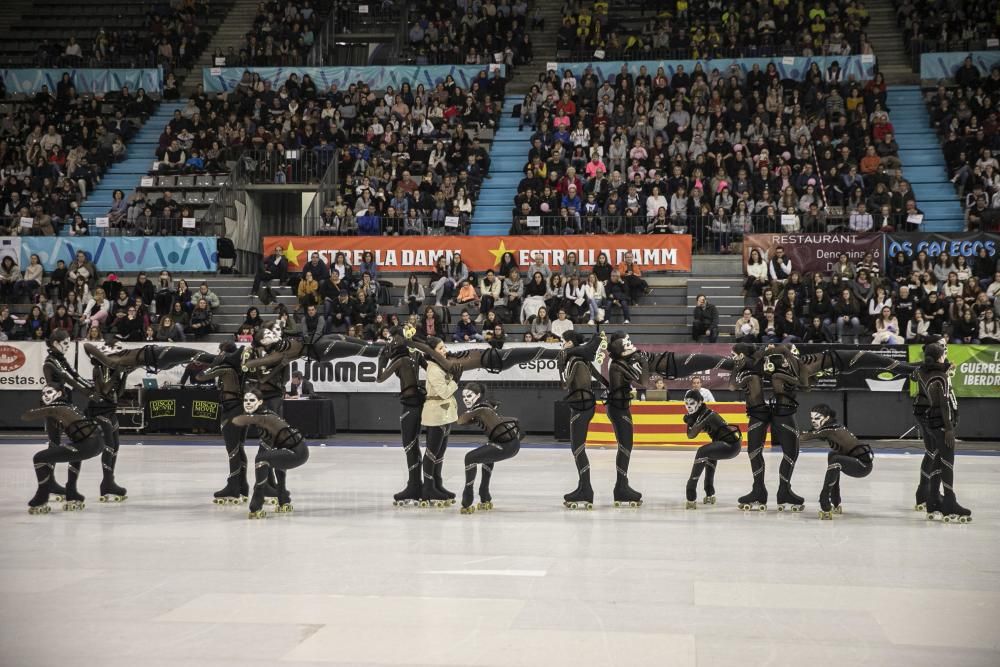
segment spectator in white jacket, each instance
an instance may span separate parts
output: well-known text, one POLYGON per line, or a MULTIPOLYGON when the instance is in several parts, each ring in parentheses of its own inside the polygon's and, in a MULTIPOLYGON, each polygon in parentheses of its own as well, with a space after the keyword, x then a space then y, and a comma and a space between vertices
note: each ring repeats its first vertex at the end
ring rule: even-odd
POLYGON ((92 297, 87 301, 81 314, 80 324, 84 332, 88 331, 91 327, 96 326, 103 329, 104 324, 110 312, 110 303, 106 298, 105 291, 101 288, 95 289, 92 297))
POLYGON ((584 296, 587 300, 587 303, 590 314, 590 319, 587 325, 594 325, 596 321, 604 319, 600 317, 599 306, 606 298, 606 294, 604 285, 594 273, 588 275, 587 280, 584 286, 584 296))
POLYGON ((660 208, 667 210, 669 210, 669 203, 666 197, 662 195, 658 186, 654 186, 651 195, 646 198, 646 214, 647 218, 656 218, 660 208))

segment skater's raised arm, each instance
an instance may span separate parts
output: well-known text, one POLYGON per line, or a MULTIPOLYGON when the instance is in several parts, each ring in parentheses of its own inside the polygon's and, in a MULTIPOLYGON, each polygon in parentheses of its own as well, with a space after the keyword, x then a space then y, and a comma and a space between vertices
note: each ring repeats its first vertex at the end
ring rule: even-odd
POLYGON ((28 422, 44 420, 50 417, 64 423, 77 421, 85 417, 73 406, 66 404, 60 404, 58 405, 49 405, 31 409, 25 412, 22 416, 22 420, 28 422))

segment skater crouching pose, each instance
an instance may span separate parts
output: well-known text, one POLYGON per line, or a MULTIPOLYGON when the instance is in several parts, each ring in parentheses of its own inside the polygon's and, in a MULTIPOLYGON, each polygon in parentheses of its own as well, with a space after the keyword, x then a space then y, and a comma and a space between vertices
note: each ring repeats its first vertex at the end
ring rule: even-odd
MULTIPOLYGON (((104 445, 100 425, 80 412, 74 405, 68 403, 57 387, 47 386, 42 391, 41 399, 43 406, 29 410, 22 417, 23 421, 53 420, 59 428, 65 431, 70 443, 59 443, 55 446, 49 446, 35 454, 33 460, 38 486, 35 496, 28 502, 30 514, 49 513, 50 483, 56 463, 65 462, 79 466, 80 461, 94 457, 101 453, 104 445)), ((84 497, 76 491, 76 476, 71 476, 66 487, 64 510, 84 510, 84 497)))
POLYGON ((947 357, 947 348, 938 342, 923 346, 924 359, 912 377, 917 385, 917 395, 914 399, 914 413, 923 429, 930 469, 926 477, 922 475, 920 489, 917 493, 917 500, 924 503, 928 519, 943 518, 945 522, 967 523, 972 520, 971 511, 958 504, 954 487, 955 431, 958 421, 958 404, 950 380, 953 369, 947 357))
MULTIPOLYGON (((46 344, 48 353, 43 363, 43 374, 46 386, 55 388, 59 392, 66 403, 72 403, 72 390, 91 392, 93 388, 76 370, 66 357, 73 345, 68 332, 61 328, 52 333, 46 344)), ((46 421, 45 427, 49 447, 59 448, 61 440, 61 430, 56 419, 52 418, 46 421)), ((66 488, 56 482, 54 471, 49 480, 49 489, 55 502, 60 502, 66 498, 66 488)), ((77 463, 69 465, 69 476, 75 489, 80 467, 77 463)))
POLYGON ((400 421, 402 444, 408 470, 408 480, 405 488, 393 496, 395 506, 419 503, 422 493, 420 440, 421 416, 425 400, 425 392, 419 382, 419 371, 422 364, 422 357, 411 354, 402 329, 396 326, 391 332, 392 337, 390 343, 384 347, 379 363, 378 382, 384 382, 394 375, 399 379, 400 385, 399 399, 401 408, 400 421))
POLYGON ((235 426, 242 428, 256 426, 260 429, 262 446, 259 450, 255 462, 255 484, 253 494, 250 500, 248 518, 257 519, 266 517, 263 507, 270 475, 273 470, 277 483, 278 506, 275 511, 281 513, 291 512, 293 508, 286 484, 286 471, 304 465, 309 457, 308 448, 301 433, 292 427, 280 416, 266 408, 260 394, 256 390, 245 394, 243 402, 246 414, 234 417, 232 421, 235 426))
POLYGON ((477 510, 493 510, 492 498, 489 487, 495 462, 512 458, 518 453, 523 435, 516 419, 499 415, 497 406, 486 399, 486 389, 481 383, 469 382, 462 391, 462 400, 468 411, 458 418, 458 424, 476 423, 488 437, 486 445, 473 450, 465 456, 465 486, 463 491, 461 513, 467 514, 477 510), (482 477, 479 489, 480 504, 473 506, 475 480, 477 467, 482 464, 482 477))
POLYGON ((572 510, 581 507, 592 509, 594 496, 590 475, 590 465, 586 450, 586 439, 590 423, 595 413, 596 398, 591 386, 595 377, 603 382, 604 378, 594 368, 593 363, 602 349, 606 348, 607 342, 603 335, 595 335, 584 345, 578 332, 568 331, 563 334, 564 344, 558 363, 563 386, 567 393, 563 400, 567 403, 570 409, 570 435, 571 449, 578 474, 578 484, 574 491, 564 495, 564 505, 572 510))
POLYGON ((721 416, 706 405, 700 391, 690 390, 685 394, 684 402, 687 413, 684 417, 688 438, 693 439, 703 432, 707 433, 713 441, 697 449, 691 475, 686 486, 686 509, 695 509, 697 505, 697 486, 703 471, 705 475, 704 485, 705 495, 703 502, 707 504, 716 504, 714 483, 717 461, 735 458, 741 451, 741 434, 738 427, 730 425, 721 416))
POLYGON ((818 440, 824 440, 832 450, 828 455, 828 466, 819 499, 820 506, 819 517, 825 520, 832 519, 834 513, 842 514, 840 479, 841 473, 858 479, 868 476, 873 469, 874 455, 870 445, 860 443, 854 435, 844 426, 836 423, 836 412, 827 404, 819 404, 810 409, 810 417, 812 430, 799 435, 799 442, 818 440))
POLYGON ((426 430, 426 444, 422 462, 422 487, 421 500, 430 502, 440 506, 454 502, 455 494, 445 489, 442 483, 442 474, 444 457, 452 424, 457 421, 457 402, 454 396, 458 388, 457 384, 452 375, 435 360, 443 358, 446 353, 445 345, 439 338, 429 337, 426 341, 435 355, 428 359, 426 374, 426 397, 421 414, 421 421, 426 430))

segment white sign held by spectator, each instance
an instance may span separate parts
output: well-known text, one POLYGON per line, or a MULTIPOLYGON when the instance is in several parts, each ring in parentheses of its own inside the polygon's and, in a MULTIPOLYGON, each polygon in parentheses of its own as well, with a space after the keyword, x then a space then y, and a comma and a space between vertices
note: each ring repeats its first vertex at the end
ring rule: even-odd
POLYGON ((221 76, 222 74, 222 68, 220 67, 214 67, 210 68, 210 75, 213 76, 221 76))
POLYGON ((488 70, 488 71, 491 75, 494 72, 500 72, 502 73, 501 65, 497 64, 490 64, 488 70))
POLYGON ((606 54, 604 49, 599 49, 594 51, 594 58, 599 60, 603 60, 604 59, 606 54))
POLYGON ((795 59, 796 58, 787 56, 782 58, 782 64, 784 65, 791 66, 795 64, 795 59))
POLYGON ((922 224, 924 218, 923 214, 913 213, 915 214, 909 214, 907 218, 907 223, 912 224, 918 225, 922 224))
POLYGON ((96 217, 95 222, 96 227, 101 228, 107 228, 110 226, 108 217, 96 217))
POLYGON ((20 227, 25 228, 31 228, 33 225, 34 219, 31 217, 20 217, 20 227))
POLYGON ((366 5, 359 5, 358 8, 358 13, 361 14, 367 14, 369 13, 369 9, 368 5, 364 4, 366 5))
POLYGON ((781 214, 781 227, 787 231, 796 231, 799 227, 797 215, 792 214, 781 214))
POLYGON ((1000 47, 1000 39, 996 38, 988 38, 986 41, 986 46, 989 48, 993 48, 1000 47))
POLYGON ((192 217, 186 217, 182 219, 182 227, 185 229, 196 229, 196 219, 192 217))
POLYGON ((503 61, 503 53, 501 52, 497 52, 493 54, 494 60, 497 63, 502 63, 503 61))
POLYGON ((459 216, 445 216, 445 227, 456 228, 459 226, 459 216))
POLYGON ((874 54, 863 54, 862 53, 861 58, 862 63, 873 63, 875 60, 874 54))
POLYGON ((140 178, 140 187, 155 187, 155 177, 149 176, 145 176, 140 178))
POLYGON ((558 67, 558 62, 547 62, 546 67, 546 71, 557 71, 559 66, 558 67))
POLYGON ((526 223, 528 227, 534 227, 536 228, 541 226, 541 216, 534 215, 532 216, 527 216, 527 220, 526 223))
POLYGON ((226 66, 226 58, 223 56, 219 57, 214 57, 214 63, 215 67, 221 68, 226 66))

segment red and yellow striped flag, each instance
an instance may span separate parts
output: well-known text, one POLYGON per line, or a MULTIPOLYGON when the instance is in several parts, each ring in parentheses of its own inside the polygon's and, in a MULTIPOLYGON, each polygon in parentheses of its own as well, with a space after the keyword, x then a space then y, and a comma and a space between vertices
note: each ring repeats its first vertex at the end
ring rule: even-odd
MULTIPOLYGON (((655 401, 633 402, 631 409, 634 428, 634 445, 645 447, 689 447, 694 448, 710 442, 708 435, 703 433, 691 441, 687 437, 683 417, 686 413, 683 402, 655 401)), ((587 445, 616 446, 616 439, 604 405, 599 404, 588 431, 587 445)), ((738 426, 745 436, 748 424, 748 418, 745 411, 745 404, 740 402, 717 402, 709 404, 711 408, 720 414, 729 424, 738 426)), ((769 431, 765 441, 765 446, 769 447, 771 442, 769 431)))

